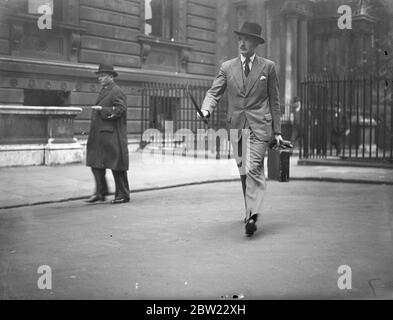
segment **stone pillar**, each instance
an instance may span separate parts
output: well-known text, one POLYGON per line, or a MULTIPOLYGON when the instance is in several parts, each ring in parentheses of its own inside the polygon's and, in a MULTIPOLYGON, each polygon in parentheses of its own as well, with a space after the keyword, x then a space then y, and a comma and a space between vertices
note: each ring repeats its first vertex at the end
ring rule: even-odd
MULTIPOLYGON (((298 50, 299 54, 298 61, 299 61, 298 70, 298 85, 304 79, 308 72, 308 23, 306 19, 302 19, 300 20, 298 33, 299 31, 299 46, 298 50)), ((300 94, 298 91, 298 95, 300 94)))
POLYGON ((269 4, 265 4, 265 10, 266 14, 265 23, 264 38, 265 36, 266 45, 265 43, 266 48, 265 50, 267 58, 271 57, 272 53, 272 44, 273 38, 272 27, 273 21, 271 11, 269 4))
POLYGON ((231 9, 230 2, 226 0, 217 0, 217 22, 216 26, 217 30, 217 47, 216 56, 217 62, 216 64, 217 68, 217 72, 221 63, 227 60, 236 56, 237 52, 233 52, 232 48, 236 40, 235 35, 233 32, 233 27, 231 19, 227 19, 231 14, 231 9))
POLYGON ((293 98, 299 95, 298 86, 302 75, 306 74, 307 70, 307 66, 309 63, 307 55, 308 42, 309 40, 307 36, 308 31, 307 23, 308 25, 307 19, 313 16, 312 6, 310 1, 294 0, 287 0, 280 6, 282 21, 283 37, 283 42, 281 48, 283 48, 281 72, 285 74, 284 89, 285 111, 285 118, 288 119, 289 115, 290 104, 293 98))
POLYGON ((285 37, 286 41, 285 52, 286 52, 285 61, 285 114, 289 116, 290 108, 290 104, 293 97, 297 95, 297 87, 298 63, 297 65, 298 57, 298 45, 297 41, 298 37, 298 18, 296 15, 288 14, 286 17, 286 33, 285 37))

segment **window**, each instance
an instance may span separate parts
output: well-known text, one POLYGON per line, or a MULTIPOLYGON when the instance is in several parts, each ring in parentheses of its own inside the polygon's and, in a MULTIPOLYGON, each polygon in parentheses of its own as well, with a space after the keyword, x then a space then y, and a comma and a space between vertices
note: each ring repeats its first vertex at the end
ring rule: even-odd
POLYGON ((145 35, 159 37, 159 38, 168 39, 172 41, 178 40, 177 38, 178 26, 177 28, 178 19, 177 0, 144 0, 145 8, 145 20, 144 31, 145 35))
POLYGON ((187 26, 187 0, 140 0, 140 8, 141 12, 140 27, 141 34, 136 36, 141 45, 141 67, 145 69, 150 69, 173 72, 187 72, 187 66, 192 45, 186 42, 187 26))

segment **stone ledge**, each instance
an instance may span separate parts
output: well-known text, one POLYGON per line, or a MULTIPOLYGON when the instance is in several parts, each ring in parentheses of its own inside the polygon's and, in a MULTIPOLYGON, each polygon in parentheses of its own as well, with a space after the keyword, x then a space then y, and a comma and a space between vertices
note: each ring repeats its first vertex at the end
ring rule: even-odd
POLYGON ((76 107, 69 107, 47 106, 44 107, 40 106, 32 106, 10 105, 0 105, 0 114, 24 115, 72 115, 70 116, 76 115, 82 112, 82 108, 76 107))
POLYGON ((77 141, 73 143, 63 143, 61 144, 49 143, 46 145, 44 150, 45 154, 45 165, 69 164, 70 163, 82 163, 84 155, 83 148, 77 141))
POLYGON ((0 105, 0 144, 44 144, 49 142, 66 143, 72 143, 76 141, 73 138, 74 131, 73 127, 74 119, 83 109, 79 107, 53 106, 34 106, 12 105, 0 105), (49 139, 57 140, 54 141, 49 139))
POLYGON ((76 141, 73 143, 53 143, 50 142, 46 144, 27 144, 5 145, 0 145, 0 167, 18 166, 41 165, 51 165, 75 163, 79 163, 83 162, 84 153, 83 146, 76 141))

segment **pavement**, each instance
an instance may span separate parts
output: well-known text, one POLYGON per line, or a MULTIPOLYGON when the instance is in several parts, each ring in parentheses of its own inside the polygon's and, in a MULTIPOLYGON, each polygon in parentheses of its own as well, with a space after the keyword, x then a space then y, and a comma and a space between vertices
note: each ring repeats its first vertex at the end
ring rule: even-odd
MULTIPOLYGON (((313 166, 299 165, 297 156, 291 157, 290 182, 268 181, 268 190, 265 200, 265 210, 258 221, 258 229, 252 238, 245 236, 243 218, 244 206, 237 168, 234 159, 215 160, 214 154, 208 159, 136 152, 130 154, 130 168, 131 202, 123 205, 112 205, 107 201, 89 205, 81 200, 93 194, 94 182, 90 170, 82 164, 73 165, 0 168, 0 300, 33 299, 215 299, 223 300, 260 299, 393 299, 393 202, 392 198, 393 170, 382 168, 317 165, 313 166)), ((109 188, 114 191, 113 179, 108 171, 109 188)))
MULTIPOLYGON (((28 206, 88 198, 94 193, 94 181, 90 169, 81 163, 64 165, 50 166, 7 167, 0 168, 0 209, 28 206)), ((157 153, 135 151, 130 153, 130 167, 128 173, 131 193, 177 187, 198 184, 231 181, 237 181, 239 177, 235 161, 231 159, 215 159, 215 154, 209 154, 207 159, 200 156, 195 158, 178 155, 157 153)), ((301 180, 352 183, 382 184, 393 185, 393 170, 386 167, 379 168, 371 167, 348 166, 348 160, 340 166, 338 161, 333 161, 334 165, 329 165, 329 160, 325 161, 314 162, 312 167, 303 161, 299 161, 298 156, 292 156, 290 162, 290 181, 301 180)), ((114 181, 111 173, 108 169, 107 176, 110 192, 114 193, 114 181)), ((266 176, 268 176, 268 169, 265 161, 266 176)))

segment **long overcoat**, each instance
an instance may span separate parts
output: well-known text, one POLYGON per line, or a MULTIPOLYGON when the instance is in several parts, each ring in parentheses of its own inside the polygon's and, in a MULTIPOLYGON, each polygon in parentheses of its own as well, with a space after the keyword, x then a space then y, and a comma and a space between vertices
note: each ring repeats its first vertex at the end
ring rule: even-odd
POLYGON ((92 110, 91 119, 91 124, 87 144, 86 165, 95 168, 105 168, 115 170, 128 170, 129 166, 128 146, 127 137, 127 109, 126 96, 116 84, 112 83, 101 90, 95 104, 102 106, 102 110, 92 110))

